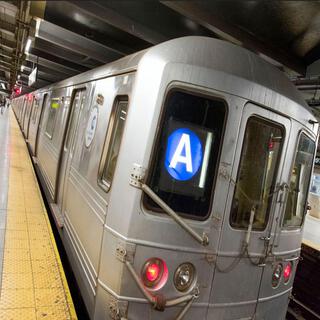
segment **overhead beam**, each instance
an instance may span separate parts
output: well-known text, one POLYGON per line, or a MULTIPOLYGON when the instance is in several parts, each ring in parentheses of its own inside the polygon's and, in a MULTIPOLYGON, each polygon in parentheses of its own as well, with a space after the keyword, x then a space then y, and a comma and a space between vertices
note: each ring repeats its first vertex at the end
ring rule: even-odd
MULTIPOLYGON (((56 57, 63 60, 68 62, 69 63, 77 65, 89 69, 85 61, 86 56, 83 55, 75 51, 72 51, 59 46, 56 44, 54 45, 46 40, 40 38, 36 38, 34 46, 35 51, 32 48, 31 52, 36 55, 39 55, 35 52, 40 50, 38 51, 44 52, 52 57, 53 57, 52 61, 56 61, 56 57)), ((44 56, 45 58, 45 55, 40 54, 40 56, 44 56)))
MULTIPOLYGON (((47 72, 42 70, 41 70, 38 66, 37 77, 49 82, 53 83, 58 81, 64 79, 64 78, 58 75, 47 72)), ((27 66, 25 66, 23 73, 25 73, 29 75, 32 71, 33 69, 27 66)))
POLYGON ((81 35, 75 33, 56 25, 44 20, 40 22, 38 33, 36 35, 37 37, 64 48, 81 54, 92 58, 102 63, 104 63, 115 60, 123 56, 123 54, 114 49, 101 44, 96 42, 81 35))
POLYGON ((0 22, 0 28, 1 30, 5 30, 8 31, 14 35, 15 33, 16 28, 15 25, 8 22, 3 19, 1 19, 0 22))
MULTIPOLYGON (((57 63, 73 70, 77 73, 85 72, 85 71, 89 70, 89 68, 85 66, 81 65, 77 63, 69 57, 65 58, 64 56, 62 57, 57 53, 53 46, 51 52, 49 46, 43 46, 43 44, 42 44, 38 46, 40 47, 32 47, 30 51, 32 55, 40 57, 53 62, 57 63)), ((36 45, 37 43, 37 38, 35 44, 36 45)))
MULTIPOLYGON (((37 87, 44 87, 51 84, 53 82, 47 81, 41 78, 37 78, 36 82, 34 84, 40 85, 37 87)), ((21 80, 24 79, 26 79, 25 83, 28 84, 28 79, 29 79, 28 75, 25 74, 21 74, 21 80)))
POLYGON ((11 65, 12 67, 11 62, 4 61, 3 59, 0 59, 0 65, 8 66, 10 69, 11 65))
POLYGON ((11 69, 10 68, 0 64, 0 70, 11 72, 11 69))
POLYGON ((12 49, 16 47, 16 43, 15 41, 11 41, 5 38, 1 38, 1 42, 0 45, 7 47, 12 48, 12 49))
POLYGON ((26 60, 48 68, 56 71, 60 73, 62 73, 66 75, 74 75, 74 74, 79 72, 79 71, 73 68, 63 65, 60 64, 53 61, 48 60, 44 58, 35 56, 36 55, 28 54, 26 58, 26 60))
POLYGON ((12 59, 12 55, 11 57, 10 53, 5 52, 4 50, 0 50, 0 57, 9 58, 7 59, 12 59))
POLYGON ((0 82, 5 83, 9 83, 9 82, 6 78, 0 77, 0 82))
POLYGON ((268 43, 266 43, 258 39, 251 34, 225 21, 219 16, 213 12, 205 10, 195 2, 191 1, 161 1, 162 4, 205 27, 213 32, 223 39, 243 46, 249 49, 263 54, 269 57, 294 71, 300 75, 305 75, 306 71, 306 65, 302 60, 290 54, 285 50, 268 43))
POLYGON ((152 44, 156 44, 168 40, 168 38, 161 34, 129 18, 122 15, 111 9, 106 7, 108 2, 105 2, 105 5, 101 5, 95 2, 91 1, 71 1, 74 5, 85 10, 86 14, 90 14, 94 19, 98 19, 107 23, 113 26, 134 36, 152 44))

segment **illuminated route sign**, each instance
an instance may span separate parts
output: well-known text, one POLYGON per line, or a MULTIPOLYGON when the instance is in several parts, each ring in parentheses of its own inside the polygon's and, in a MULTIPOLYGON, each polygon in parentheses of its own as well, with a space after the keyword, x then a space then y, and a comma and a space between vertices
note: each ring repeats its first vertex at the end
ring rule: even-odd
POLYGON ((201 165, 203 157, 203 154, 201 142, 198 136, 191 130, 187 128, 181 128, 172 132, 168 139, 166 152, 165 159, 165 166, 170 176, 177 180, 182 181, 188 180, 192 178, 198 171, 201 165))

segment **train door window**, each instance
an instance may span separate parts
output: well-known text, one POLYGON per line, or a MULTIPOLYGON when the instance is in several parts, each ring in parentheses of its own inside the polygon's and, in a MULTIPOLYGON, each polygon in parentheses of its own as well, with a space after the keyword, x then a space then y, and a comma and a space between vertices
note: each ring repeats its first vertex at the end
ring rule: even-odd
MULTIPOLYGON (((220 149, 226 115, 226 104, 221 100, 181 90, 174 90, 169 93, 164 106, 163 115, 157 140, 154 150, 150 172, 147 182, 151 189, 176 212, 191 219, 202 220, 206 219, 209 215, 215 178, 217 172, 220 149)), ((158 212, 163 212, 151 198, 145 195, 143 200, 146 208, 158 212)))
POLYGON ((36 122, 37 115, 39 106, 39 102, 38 99, 34 98, 34 103, 32 111, 31 120, 34 125, 36 122))
POLYGON ((56 118, 57 110, 58 110, 60 106, 60 102, 59 99, 55 98, 56 99, 52 99, 51 101, 48 118, 47 121, 46 128, 45 132, 50 139, 52 139, 54 129, 56 118))
POLYGON ((267 225, 272 196, 275 190, 276 177, 277 173, 277 165, 280 159, 281 152, 283 141, 284 129, 279 125, 257 117, 252 117, 248 120, 245 133, 234 196, 231 209, 230 222, 232 227, 242 229, 248 227, 251 210, 255 210, 253 229, 258 230, 263 230, 267 225))
POLYGON ((306 212, 306 207, 310 178, 313 165, 313 160, 315 149, 315 142, 305 134, 303 132, 300 136, 295 156, 295 161, 293 167, 291 171, 291 175, 289 185, 289 190, 287 198, 283 224, 284 227, 298 227, 302 224, 304 215, 306 212))
POLYGON ((107 192, 111 185, 114 173, 119 152, 125 124, 126 119, 127 115, 128 105, 128 96, 120 96, 116 98, 111 115, 108 127, 104 149, 103 155, 100 168, 100 176, 99 183, 107 192))
POLYGON ((77 123, 77 119, 75 119, 75 116, 79 113, 75 111, 79 110, 79 106, 81 111, 82 110, 85 100, 85 89, 77 89, 75 93, 74 92, 74 97, 72 102, 71 117, 69 124, 70 124, 68 129, 67 134, 65 145, 65 150, 69 150, 71 142, 73 138, 77 123))
POLYGON ((42 102, 42 105, 41 110, 39 107, 38 109, 40 113, 39 126, 40 128, 42 125, 42 119, 45 112, 44 112, 45 110, 48 98, 48 94, 46 94, 48 93, 44 94, 42 102))

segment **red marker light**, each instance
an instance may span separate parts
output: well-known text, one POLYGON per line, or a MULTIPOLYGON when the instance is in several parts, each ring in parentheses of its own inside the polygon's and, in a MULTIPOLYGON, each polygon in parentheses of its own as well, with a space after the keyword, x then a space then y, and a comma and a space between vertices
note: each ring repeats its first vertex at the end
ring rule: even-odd
POLYGON ((148 281, 153 282, 159 277, 160 271, 160 266, 154 263, 150 265, 149 265, 146 270, 146 276, 148 280, 148 281))
POLYGON ((283 274, 285 284, 286 283, 289 281, 292 271, 292 264, 290 263, 288 263, 285 268, 283 274))
POLYGON ((164 286, 167 281, 168 277, 168 269, 165 262, 161 259, 157 258, 152 258, 147 260, 142 269, 141 274, 143 282, 145 286, 152 290, 158 290, 164 286))
POLYGON ((270 139, 268 143, 268 150, 271 151, 274 149, 274 143, 272 139, 270 139))

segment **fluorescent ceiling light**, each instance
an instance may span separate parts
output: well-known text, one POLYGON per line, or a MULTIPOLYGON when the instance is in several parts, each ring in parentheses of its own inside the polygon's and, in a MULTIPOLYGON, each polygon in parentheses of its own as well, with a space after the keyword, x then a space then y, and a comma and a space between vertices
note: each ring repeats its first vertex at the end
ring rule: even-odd
POLYGON ((25 53, 28 53, 29 52, 32 40, 29 38, 28 38, 25 49, 25 53))
POLYGON ((25 67, 24 65, 21 65, 21 71, 22 73, 25 67))
POLYGON ((2 88, 5 89, 6 89, 5 85, 3 84, 5 83, 1 83, 2 88))

